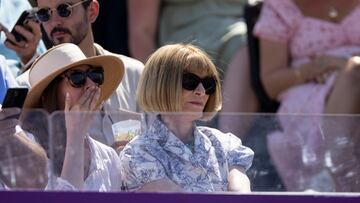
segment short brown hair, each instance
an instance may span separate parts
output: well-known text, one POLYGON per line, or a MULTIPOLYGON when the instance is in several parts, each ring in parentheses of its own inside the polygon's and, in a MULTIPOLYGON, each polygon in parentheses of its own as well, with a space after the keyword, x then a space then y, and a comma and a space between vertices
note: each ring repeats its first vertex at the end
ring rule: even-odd
POLYGON ((49 113, 51 113, 55 111, 60 110, 57 98, 58 98, 57 94, 58 90, 58 87, 61 80, 59 77, 57 77, 48 85, 42 93, 41 100, 39 108, 43 108, 49 113))
POLYGON ((151 55, 146 64, 138 85, 137 94, 138 101, 143 110, 149 112, 181 112, 182 79, 183 73, 187 71, 205 71, 216 80, 216 88, 215 93, 211 94, 204 109, 205 114, 204 114, 202 119, 205 120, 212 118, 221 108, 222 103, 221 96, 221 87, 219 74, 214 64, 206 53, 196 46, 189 44, 171 44, 159 48, 156 52, 151 55))

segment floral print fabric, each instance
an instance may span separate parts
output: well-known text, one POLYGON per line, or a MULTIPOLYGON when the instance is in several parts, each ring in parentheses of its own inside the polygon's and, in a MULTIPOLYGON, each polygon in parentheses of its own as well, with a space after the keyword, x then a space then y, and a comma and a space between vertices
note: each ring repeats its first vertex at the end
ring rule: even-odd
POLYGON ((146 132, 133 139, 125 148, 120 155, 123 180, 127 185, 129 190, 137 190, 147 183, 167 177, 186 191, 193 192, 227 191, 228 183, 227 178, 230 167, 234 166, 241 167, 247 170, 251 165, 254 154, 252 150, 242 145, 241 140, 230 133, 225 134, 215 129, 195 126, 194 134, 195 138, 195 142, 194 153, 167 128, 158 117, 146 132))

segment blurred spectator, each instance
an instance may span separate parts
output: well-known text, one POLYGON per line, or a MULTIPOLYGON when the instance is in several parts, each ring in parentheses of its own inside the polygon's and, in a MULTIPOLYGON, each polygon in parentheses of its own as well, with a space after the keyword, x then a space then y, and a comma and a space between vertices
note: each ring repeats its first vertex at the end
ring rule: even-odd
MULTIPOLYGON (((260 38, 261 54, 261 76, 266 91, 272 98, 282 102, 278 112, 283 131, 271 134, 268 138, 269 152, 288 190, 294 191, 310 189, 330 191, 335 189, 333 185, 313 185, 313 181, 318 181, 322 178, 329 178, 328 170, 324 170, 324 139, 337 139, 328 135, 321 132, 322 120, 317 116, 287 118, 290 117, 280 115, 285 113, 310 114, 335 113, 348 114, 359 113, 360 87, 351 82, 358 81, 359 75, 358 61, 351 57, 360 53, 360 26, 359 22, 360 12, 360 3, 356 0, 343 1, 339 0, 334 1, 320 0, 316 1, 304 0, 264 0, 263 8, 258 22, 255 28, 255 34, 260 38), (299 146, 288 151, 290 146, 299 146), (351 64, 346 66, 350 58, 351 64)), ((340 164, 340 160, 332 160, 336 163, 340 164)), ((353 178, 354 182, 359 178, 353 178)))
POLYGON ((23 131, 18 128, 19 121, 13 117, 20 115, 20 110, 16 108, 6 108, 0 110, 0 182, 4 183, 8 188, 19 189, 44 189, 47 182, 47 162, 46 155, 42 147, 36 143, 23 131))
MULTIPOLYGON (((46 156, 44 150, 30 139, 28 137, 20 128, 16 129, 16 126, 19 125, 19 120, 13 117, 20 113, 19 109, 11 108, 2 109, 0 108, 0 188, 5 189, 15 188, 20 189, 38 188, 39 189, 44 188, 47 180, 46 165, 46 156)), ((0 55, 0 105, 3 100, 7 89, 10 87, 16 87, 17 84, 13 76, 8 68, 4 57, 0 55)))
MULTIPOLYGON (((250 84, 250 77, 246 44, 246 26, 242 19, 243 13, 243 7, 247 1, 245 0, 223 0, 219 1, 209 0, 130 0, 128 1, 129 15, 129 49, 132 56, 144 62, 155 49, 160 46, 170 42, 182 42, 194 44, 204 49, 212 58, 215 63, 221 70, 222 78, 224 78, 223 93, 223 112, 253 112, 257 111, 257 100, 250 84)), ((219 121, 220 128, 226 131, 230 131, 239 136, 243 136, 245 127, 240 121, 233 117, 220 116, 219 121)))
POLYGON ((27 0, 1 0, 0 3, 0 53, 6 57, 8 65, 12 72, 15 77, 25 71, 31 64, 37 55, 36 54, 36 49, 39 54, 44 52, 45 48, 42 42, 39 45, 39 41, 41 37, 41 33, 39 24, 35 20, 31 20, 27 23, 26 28, 22 26, 17 26, 15 29, 21 34, 25 37, 26 41, 16 42, 15 43, 14 36, 10 31, 14 26, 23 11, 28 10, 32 8, 27 0), (8 42, 5 42, 5 39, 11 39, 12 43, 8 42))
MULTIPOLYGON (((97 140, 110 146, 114 143, 114 137, 111 128, 112 121, 108 115, 112 112, 116 112, 120 110, 126 110, 136 112, 142 112, 137 104, 134 92, 136 91, 137 84, 143 69, 143 64, 139 61, 126 56, 112 53, 106 50, 94 42, 94 40, 91 26, 98 17, 100 6, 97 0, 73 0, 69 1, 55 0, 37 0, 36 4, 39 8, 37 15, 48 37, 54 45, 65 43, 73 43, 79 46, 83 53, 88 57, 104 55, 115 55, 124 63, 125 73, 121 83, 116 90, 106 102, 99 114, 95 119, 96 121, 92 127, 92 136, 97 140), (71 11, 67 16, 60 16, 56 10, 59 6, 67 8, 71 11), (102 126, 110 126, 108 129, 102 126), (53 10, 51 13, 49 9, 53 10)), ((20 84, 28 84, 28 76, 29 72, 26 72, 17 78, 20 84)))
MULTIPOLYGON (((66 2, 69 4, 64 4, 64 2, 59 0, 46 1, 44 0, 37 0, 36 2, 39 9, 37 15, 48 37, 55 46, 62 43, 73 43, 79 46, 87 57, 108 54, 113 54, 104 49, 99 45, 93 42, 94 40, 91 26, 95 21, 99 13, 100 6, 97 0, 88 0, 76 1, 74 0, 66 2), (66 16, 61 17, 57 12, 49 12, 50 7, 52 10, 60 5, 73 6, 70 13, 66 16)), ((131 58, 121 55, 117 55, 124 63, 126 71, 122 82, 116 92, 111 98, 112 108, 117 110, 120 108, 133 111, 139 111, 133 92, 136 92, 137 82, 140 76, 143 66, 140 62, 131 58)), ((20 84, 26 84, 27 82, 28 73, 26 73, 17 78, 20 84)))

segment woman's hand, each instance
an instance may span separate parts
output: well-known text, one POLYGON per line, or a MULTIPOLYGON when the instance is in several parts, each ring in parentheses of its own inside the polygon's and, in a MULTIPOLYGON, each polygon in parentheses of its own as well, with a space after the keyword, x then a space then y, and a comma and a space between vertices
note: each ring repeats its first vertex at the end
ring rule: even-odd
POLYGON ((260 54, 261 58, 260 62, 261 66, 261 77, 266 93, 273 99, 278 99, 280 94, 292 87, 312 81, 320 83, 326 81, 327 77, 334 71, 345 66, 348 61, 344 58, 340 58, 332 56, 326 55, 313 57, 309 63, 301 65, 300 67, 294 68, 290 67, 291 61, 291 55, 289 52, 289 45, 286 43, 281 43, 260 38, 260 54))
POLYGON ((79 189, 82 189, 84 184, 85 174, 84 170, 90 163, 90 157, 85 155, 89 150, 85 151, 85 138, 91 122, 94 116, 93 111, 96 110, 96 104, 100 96, 100 88, 96 86, 92 86, 87 88, 85 92, 73 106, 71 106, 72 100, 69 93, 66 93, 65 104, 65 118, 67 138, 66 143, 66 147, 64 161, 62 170, 61 175, 62 178, 70 182, 74 186, 79 189))
POLYGON ((347 59, 333 56, 325 55, 315 57, 310 63, 304 65, 299 69, 300 73, 301 76, 304 82, 309 82, 311 81, 322 84, 326 82, 327 78, 334 72, 344 67, 345 67, 346 63, 347 63, 347 59))
POLYGON ((228 178, 229 185, 228 186, 228 191, 238 192, 243 193, 251 192, 250 181, 245 172, 244 168, 240 167, 231 167, 229 171, 228 178))
POLYGON ((125 147, 126 145, 129 141, 114 141, 114 142, 111 147, 119 154, 125 147))
POLYGON ((67 132, 68 139, 77 137, 83 139, 84 139, 91 122, 94 116, 92 112, 96 110, 96 104, 100 96, 100 88, 96 86, 90 86, 73 106, 70 106, 72 101, 68 92, 66 95, 65 102, 65 116, 67 132))

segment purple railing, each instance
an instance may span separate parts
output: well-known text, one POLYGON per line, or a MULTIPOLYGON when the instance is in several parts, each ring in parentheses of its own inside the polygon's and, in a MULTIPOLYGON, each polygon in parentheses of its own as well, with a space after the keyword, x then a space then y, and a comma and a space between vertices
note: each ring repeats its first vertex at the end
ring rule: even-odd
POLYGON ((293 193, 256 193, 243 195, 227 194, 174 194, 138 193, 100 193, 78 192, 32 192, 12 191, 10 192, 0 192, 0 203, 31 202, 42 203, 40 202, 53 203, 66 203, 70 202, 81 203, 100 203, 104 202, 108 203, 112 202, 121 203, 121 202, 128 203, 132 202, 141 203, 149 203, 154 202, 158 203, 162 202, 177 203, 198 203, 202 202, 211 203, 225 203, 229 202, 248 203, 259 203, 263 202, 270 203, 298 203, 302 202, 321 203, 356 203, 360 202, 360 193, 349 193, 345 194, 335 193, 326 193, 328 194, 320 193, 313 194, 293 193))

